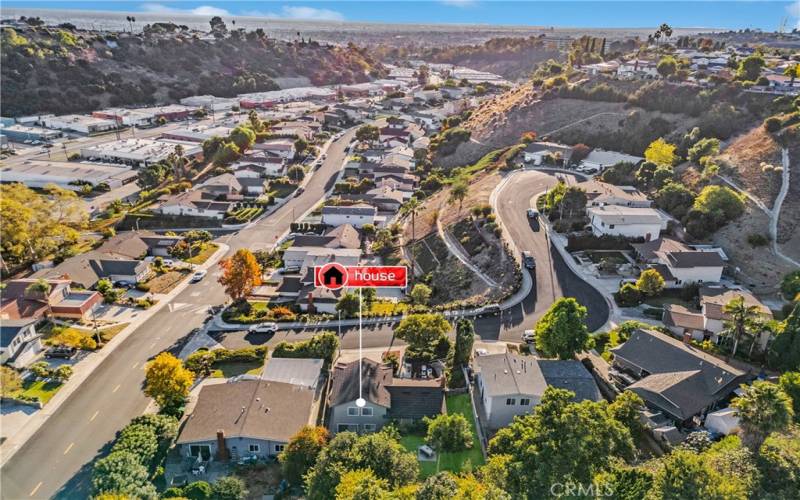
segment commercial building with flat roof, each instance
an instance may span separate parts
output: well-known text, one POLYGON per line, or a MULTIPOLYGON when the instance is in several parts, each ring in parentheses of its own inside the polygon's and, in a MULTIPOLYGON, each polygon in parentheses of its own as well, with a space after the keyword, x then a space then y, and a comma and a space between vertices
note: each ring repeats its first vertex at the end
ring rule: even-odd
POLYGON ((59 116, 44 117, 40 120, 43 126, 51 129, 71 131, 89 135, 111 130, 119 127, 118 123, 112 119, 101 118, 85 115, 63 115, 59 116))
POLYGON ((226 111, 230 110, 235 106, 239 105, 238 99, 226 98, 221 98, 210 95, 203 95, 201 96, 192 96, 181 99, 179 102, 184 105, 198 107, 211 111, 226 111))
POLYGON ((85 159, 124 164, 134 166, 142 166, 166 159, 170 153, 174 153, 177 145, 182 145, 184 156, 188 158, 199 158, 202 154, 202 147, 199 143, 181 141, 143 139, 123 139, 90 146, 80 149, 80 155, 85 159))
POLYGON ((7 137, 10 141, 14 142, 35 141, 49 141, 60 137, 64 134, 60 131, 37 127, 28 126, 17 124, 0 127, 0 134, 7 137))
POLYGON ((336 96, 336 91, 330 88, 314 87, 296 87, 298 88, 285 89, 274 91, 263 92, 244 94, 238 96, 241 107, 246 109, 259 108, 269 108, 278 104, 303 100, 333 100, 336 96))
POLYGON ((123 167, 86 163, 28 160, 21 163, 9 164, 0 167, 0 182, 16 182, 24 184, 32 188, 41 188, 48 184, 54 184, 62 188, 79 191, 82 185, 87 183, 93 186, 106 183, 111 189, 134 181, 138 173, 127 167, 123 167))

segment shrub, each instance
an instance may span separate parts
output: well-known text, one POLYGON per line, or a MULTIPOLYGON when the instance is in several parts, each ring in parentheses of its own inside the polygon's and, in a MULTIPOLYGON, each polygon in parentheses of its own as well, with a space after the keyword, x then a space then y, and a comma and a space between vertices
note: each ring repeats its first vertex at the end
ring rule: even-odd
POLYGON ((204 481, 197 481, 186 485, 183 489, 183 495, 190 500, 204 500, 212 498, 212 488, 210 484, 204 481))
POLYGON ((428 426, 426 441, 436 447, 437 451, 452 452, 457 452, 473 447, 473 440, 470 425, 466 418, 460 414, 441 414, 432 419, 427 416, 424 420, 428 426))
POLYGON ((770 117, 765 120, 763 124, 766 131, 772 133, 779 131, 782 127, 782 121, 777 117, 770 117))
POLYGON ((335 333, 331 332, 322 332, 315 335, 307 341, 290 343, 284 341, 278 344, 274 349, 272 357, 277 358, 313 358, 324 359, 328 364, 332 362, 334 356, 339 346, 339 340, 335 333))
POLYGON ((620 288, 615 297, 618 304, 623 307, 633 307, 639 304, 641 300, 641 293, 634 283, 624 283, 620 288))
POLYGON ((770 240, 769 236, 763 234, 757 233, 753 233, 747 236, 747 240, 750 245, 754 247, 759 247, 764 246, 768 244, 770 240))

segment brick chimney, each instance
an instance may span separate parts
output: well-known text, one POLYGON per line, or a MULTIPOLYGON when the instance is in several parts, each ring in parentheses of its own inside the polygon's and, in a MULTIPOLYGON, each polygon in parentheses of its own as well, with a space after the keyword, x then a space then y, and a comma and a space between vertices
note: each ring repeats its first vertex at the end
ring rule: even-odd
POLYGON ((217 435, 217 456, 216 458, 220 461, 226 461, 230 459, 229 451, 226 446, 225 434, 223 430, 217 430, 216 437, 217 435))
POLYGON ((309 292, 307 295, 308 309, 307 313, 312 314, 316 312, 316 311, 315 307, 313 303, 313 293, 309 292))

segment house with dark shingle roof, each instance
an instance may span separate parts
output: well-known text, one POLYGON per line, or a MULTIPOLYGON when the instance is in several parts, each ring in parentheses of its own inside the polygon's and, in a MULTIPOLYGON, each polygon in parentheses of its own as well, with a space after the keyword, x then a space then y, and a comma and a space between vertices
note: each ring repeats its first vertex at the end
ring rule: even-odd
POLYGON ((176 442, 182 456, 197 457, 204 461, 216 459, 221 461, 253 456, 264 459, 277 456, 292 437, 305 425, 314 425, 316 419, 314 390, 302 385, 258 379, 243 379, 222 384, 206 385, 201 389, 195 406, 181 430, 176 442))
POLYGON ((391 365, 376 362, 366 358, 348 363, 339 363, 333 368, 331 384, 327 402, 329 410, 328 428, 334 433, 343 431, 364 432, 374 432, 393 420, 406 421, 415 421, 427 416, 431 417, 445 412, 444 399, 445 378, 440 375, 433 378, 405 378, 395 377, 391 365), (364 407, 357 407, 356 400, 362 396, 366 403, 364 407), (364 371, 359 375, 359 362, 364 371))
POLYGON ((540 402, 548 385, 575 393, 575 401, 587 400, 598 401, 603 399, 592 376, 580 362, 575 360, 540 360, 534 357, 507 353, 478 356, 474 360, 476 383, 482 403, 482 417, 486 425, 492 429, 498 429, 508 425, 514 417, 529 414, 540 402))
POLYGON ((681 242, 668 238, 660 238, 642 243, 632 244, 637 257, 641 261, 648 264, 663 276, 667 288, 675 288, 694 283, 718 283, 721 279, 725 264, 722 254, 717 249, 711 248, 698 250, 690 247, 681 242))
MULTIPOLYGON (((762 303, 749 291, 740 289, 732 289, 722 286, 709 286, 700 288, 699 293, 700 310, 695 310, 675 304, 665 306, 662 320, 669 330, 680 338, 690 336, 693 340, 702 341, 706 340, 716 343, 720 341, 720 335, 726 327, 725 323, 731 318, 724 311, 724 307, 733 300, 739 297, 743 298, 746 305, 756 307, 764 320, 772 319, 772 311, 762 303)), ((760 336, 757 344, 761 350, 765 348, 771 333, 765 329, 760 336)))
POLYGON ((637 393, 651 409, 659 410, 677 422, 689 422, 693 417, 704 415, 707 411, 715 409, 717 404, 729 397, 736 388, 747 380, 746 373, 701 350, 661 332, 639 329, 632 333, 628 340, 611 350, 613 357, 611 376, 620 387, 637 393))
POLYGON ((41 335, 36 330, 35 326, 38 321, 35 317, 26 319, 4 320, 0 323, 0 364, 8 364, 16 368, 23 368, 33 361, 36 357, 43 349, 41 341, 41 335))

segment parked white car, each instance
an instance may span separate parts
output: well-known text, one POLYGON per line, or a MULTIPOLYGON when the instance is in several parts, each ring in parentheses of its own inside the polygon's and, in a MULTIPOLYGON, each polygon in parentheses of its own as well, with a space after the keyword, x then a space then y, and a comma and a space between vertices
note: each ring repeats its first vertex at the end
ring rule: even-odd
POLYGON ((273 322, 267 322, 265 323, 255 324, 250 326, 248 329, 248 332, 253 333, 261 333, 274 334, 277 330, 277 324, 273 322))
POLYGON ((193 283, 201 281, 207 274, 207 270, 200 270, 195 272, 192 276, 191 281, 193 283))

